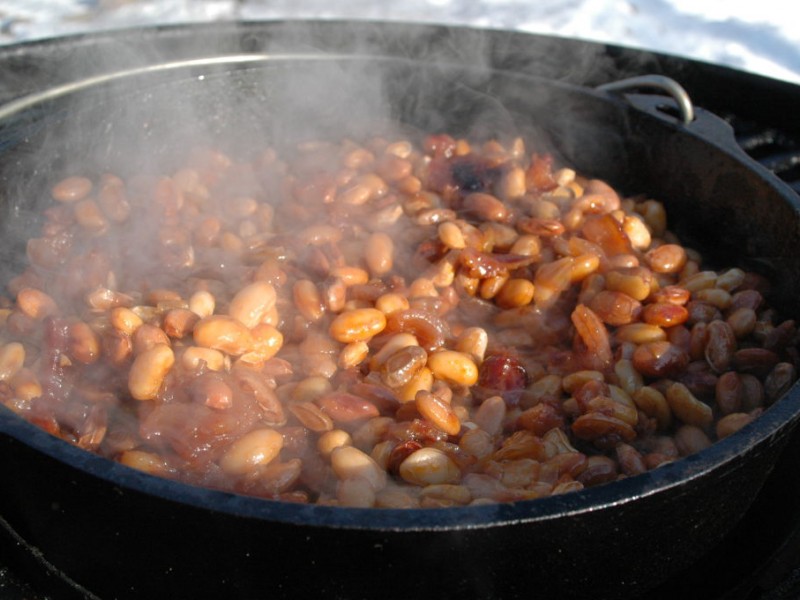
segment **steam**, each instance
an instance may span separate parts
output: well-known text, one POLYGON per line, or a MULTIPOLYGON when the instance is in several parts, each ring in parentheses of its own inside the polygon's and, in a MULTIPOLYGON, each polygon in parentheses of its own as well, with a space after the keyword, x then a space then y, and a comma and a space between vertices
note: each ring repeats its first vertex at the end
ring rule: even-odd
MULTIPOLYGON (((498 77, 497 68, 523 74, 534 71, 554 80, 579 78, 603 62, 599 55, 560 57, 548 45, 531 54, 518 36, 495 36, 488 32, 434 28, 386 28, 360 24, 356 36, 343 24, 289 24, 268 35, 246 25, 234 36, 214 37, 214 29, 199 27, 174 55, 161 56, 142 39, 102 40, 117 52, 99 51, 88 64, 80 48, 57 74, 49 91, 22 98, 0 112, 1 129, 10 157, 0 169, 4 208, 4 239, 11 240, 10 250, 4 250, 3 282, 19 272, 26 239, 39 236, 41 210, 50 203, 50 187, 65 175, 85 175, 96 181, 108 172, 141 184, 143 190, 157 178, 172 175, 202 148, 218 149, 238 163, 251 161, 268 147, 281 153, 303 141, 403 136, 408 132, 443 133, 475 139, 528 137, 538 152, 562 152, 552 143, 590 120, 585 108, 551 103, 548 86, 513 74, 498 77)), ((144 220, 107 245, 136 271, 147 274, 163 267, 152 248, 157 245, 161 225, 144 220)), ((113 418, 131 423, 120 427, 134 429, 135 415, 120 413, 113 418)), ((146 210, 136 193, 131 196, 133 210, 146 210)), ((606 146, 608 136, 589 137, 606 146)), ((413 254, 409 249, 398 248, 399 257, 413 254)), ((163 283, 153 278, 147 285, 155 287, 163 283)), ((580 152, 593 150, 584 142, 580 152)))

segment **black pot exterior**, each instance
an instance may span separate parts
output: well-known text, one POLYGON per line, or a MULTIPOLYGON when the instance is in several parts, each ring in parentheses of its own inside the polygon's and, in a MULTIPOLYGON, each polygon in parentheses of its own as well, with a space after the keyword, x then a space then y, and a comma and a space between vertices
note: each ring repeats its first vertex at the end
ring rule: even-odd
MULTIPOLYGON (((800 394, 796 388, 756 422, 704 452, 646 474, 600 488, 534 502, 444 510, 398 511, 343 509, 275 503, 194 488, 147 476, 82 452, 0 410, 0 481, 12 482, 0 495, 0 516, 50 563, 100 598, 183 597, 302 597, 312 594, 333 598, 498 597, 629 597, 652 588, 704 554, 737 522, 754 498, 799 420, 800 394)), ((390 61, 394 72, 439 82, 432 90, 401 94, 391 116, 409 117, 414 107, 432 105, 436 109, 412 125, 424 129, 459 126, 481 114, 496 117, 491 126, 535 129, 535 135, 549 139, 564 159, 631 192, 647 190, 666 202, 678 230, 729 261, 755 261, 780 276, 776 286, 777 303, 790 314, 798 314, 800 231, 796 197, 736 152, 714 121, 704 118, 686 128, 662 116, 644 113, 625 102, 580 88, 506 73, 469 71, 467 80, 435 65, 433 72, 417 63, 390 61), (454 82, 473 100, 450 114, 451 98, 440 93, 454 82)), ((34 109, 2 130, 10 151, 0 179, 5 184, 30 152, 25 131, 44 118, 50 132, 104 121, 91 107, 77 113, 34 109)), ((112 163, 128 157, 114 146, 131 132, 127 129, 90 143, 92 153, 102 152, 112 163)), ((84 142, 59 141, 51 159, 56 169, 70 165, 84 142)), ((221 131, 252 122, 250 111, 229 112, 210 100, 208 110, 222 110, 221 131)), ((234 77, 261 102, 290 102, 266 87, 253 90, 247 68, 234 77)), ((228 85, 225 71, 200 83, 187 79, 179 85, 201 97, 218 82, 228 85)), ((309 63, 293 58, 269 71, 270 83, 309 63)), ((389 78, 389 91, 408 90, 407 78, 389 78)), ((157 103, 157 94, 142 96, 142 115, 157 103)), ((75 104, 98 101, 91 88, 75 104)), ((265 125, 263 136, 282 134, 274 125, 265 125)), ((169 73, 159 79, 159 85, 171 86, 169 73)))

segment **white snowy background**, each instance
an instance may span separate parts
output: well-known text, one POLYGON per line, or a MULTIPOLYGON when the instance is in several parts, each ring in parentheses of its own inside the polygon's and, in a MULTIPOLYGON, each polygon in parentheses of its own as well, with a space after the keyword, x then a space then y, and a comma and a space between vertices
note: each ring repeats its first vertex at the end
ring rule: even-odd
POLYGON ((0 0, 0 44, 96 30, 156 24, 241 20, 300 18, 321 18, 370 19, 455 24, 524 31, 613 43, 624 46, 648 49, 725 65, 800 84, 800 2, 793 0, 349 0, 342 2, 331 0, 0 0))

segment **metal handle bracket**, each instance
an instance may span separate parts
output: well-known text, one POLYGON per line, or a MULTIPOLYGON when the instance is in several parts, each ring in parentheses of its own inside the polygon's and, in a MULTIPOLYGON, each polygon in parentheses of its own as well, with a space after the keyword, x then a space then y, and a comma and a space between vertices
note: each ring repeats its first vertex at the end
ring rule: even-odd
POLYGON ((687 92, 679 83, 668 77, 659 75, 645 75, 625 79, 600 85, 594 88, 599 91, 614 93, 622 93, 644 88, 660 90, 666 93, 676 102, 680 115, 682 123, 687 125, 695 119, 693 104, 687 92))

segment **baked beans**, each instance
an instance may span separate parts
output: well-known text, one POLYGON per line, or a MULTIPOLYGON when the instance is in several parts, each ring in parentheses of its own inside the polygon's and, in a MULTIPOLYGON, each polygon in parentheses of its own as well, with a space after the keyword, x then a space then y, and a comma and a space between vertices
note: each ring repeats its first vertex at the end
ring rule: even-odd
POLYGON ((200 151, 180 169, 157 177, 71 174, 54 183, 39 234, 27 243, 28 268, 11 281, 0 305, 0 401, 26 419, 69 442, 146 473, 251 496, 339 506, 424 508, 511 501, 564 493, 638 474, 702 449, 750 423, 795 384, 799 357, 797 327, 768 306, 767 281, 736 266, 717 272, 708 268, 697 250, 683 246, 669 230, 665 206, 653 198, 625 198, 607 184, 555 165, 551 156, 528 152, 522 139, 478 143, 437 133, 423 138, 304 143, 282 154, 270 148, 251 161, 200 151))

